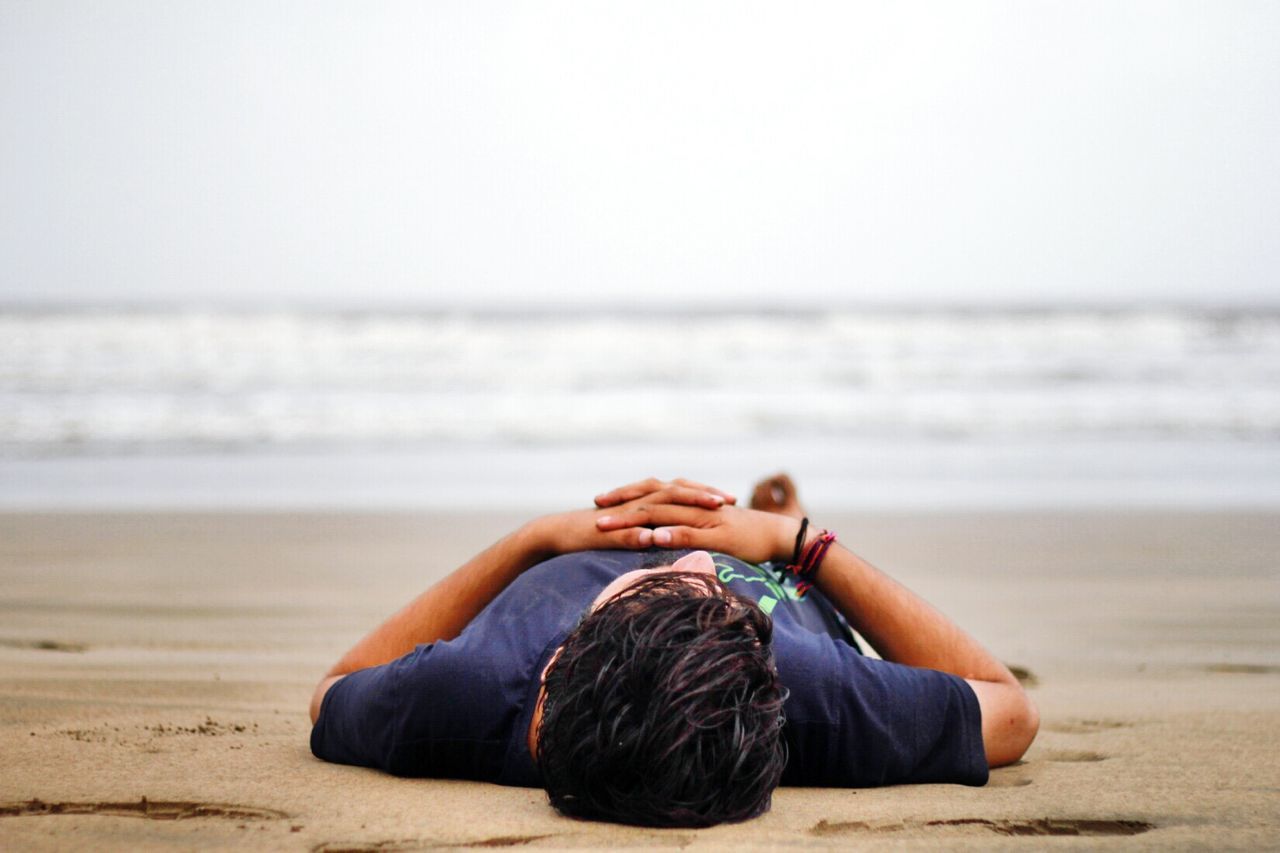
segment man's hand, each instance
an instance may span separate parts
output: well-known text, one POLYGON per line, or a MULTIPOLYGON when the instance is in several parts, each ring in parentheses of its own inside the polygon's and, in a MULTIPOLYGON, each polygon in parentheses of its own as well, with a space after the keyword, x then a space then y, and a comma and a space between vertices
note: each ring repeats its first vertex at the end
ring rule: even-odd
MULTIPOLYGON (((633 529, 603 530, 596 523, 603 511, 596 509, 584 509, 542 516, 531 521, 521 530, 534 553, 534 564, 558 555, 590 550, 623 550, 644 548, 650 546, 642 540, 642 531, 633 529)), ((645 530, 644 534, 651 536, 651 531, 645 530)))
POLYGON ((615 507, 638 499, 661 494, 674 499, 669 502, 714 509, 726 504, 736 504, 736 497, 729 493, 701 483, 680 478, 670 481, 663 481, 653 477, 608 491, 595 497, 596 506, 602 508, 615 507))
POLYGON ((612 535, 630 532, 640 544, 636 547, 657 547, 675 549, 692 548, 725 552, 752 562, 790 559, 800 524, 797 518, 727 505, 713 510, 690 506, 652 501, 651 496, 632 501, 600 515, 596 520, 597 528, 612 535))
POLYGON ((659 508, 686 510, 703 513, 713 513, 737 499, 719 490, 686 480, 666 482, 650 479, 619 488, 597 497, 596 502, 602 509, 577 510, 540 517, 526 525, 524 532, 542 559, 561 554, 597 549, 641 549, 664 544, 654 539, 654 532, 648 528, 649 513, 659 508))

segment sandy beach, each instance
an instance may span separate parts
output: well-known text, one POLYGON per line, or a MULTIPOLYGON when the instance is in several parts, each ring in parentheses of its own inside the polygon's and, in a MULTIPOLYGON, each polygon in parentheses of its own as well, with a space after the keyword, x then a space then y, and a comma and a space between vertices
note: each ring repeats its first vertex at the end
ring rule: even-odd
POLYGON ((857 551, 943 608, 1010 664, 1022 668, 1043 716, 1040 737, 1020 764, 996 771, 985 789, 938 785, 866 790, 780 789, 769 814, 748 823, 701 830, 646 830, 565 820, 552 813, 541 792, 451 781, 405 780, 314 760, 308 749, 307 699, 321 671, 376 621, 514 524, 515 516, 424 514, 0 514, 0 849, 123 849, 237 847, 297 850, 409 850, 448 847, 839 847, 882 845, 971 848, 1093 846, 1275 848, 1280 837, 1280 515, 1256 513, 1154 513, 818 515, 814 513, 857 551))

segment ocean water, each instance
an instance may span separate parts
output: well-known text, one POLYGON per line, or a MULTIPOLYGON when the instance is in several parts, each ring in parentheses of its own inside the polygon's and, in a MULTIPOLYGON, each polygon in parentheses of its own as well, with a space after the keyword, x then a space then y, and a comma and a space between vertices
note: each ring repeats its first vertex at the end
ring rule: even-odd
POLYGON ((1176 309, 1080 310, 586 311, 519 313, 483 310, 381 313, 99 309, 0 312, 0 508, 248 507, 538 507, 580 503, 610 485, 649 474, 698 476, 742 492, 756 475, 784 467, 796 474, 809 499, 837 508, 1149 506, 1280 507, 1280 312, 1176 309))

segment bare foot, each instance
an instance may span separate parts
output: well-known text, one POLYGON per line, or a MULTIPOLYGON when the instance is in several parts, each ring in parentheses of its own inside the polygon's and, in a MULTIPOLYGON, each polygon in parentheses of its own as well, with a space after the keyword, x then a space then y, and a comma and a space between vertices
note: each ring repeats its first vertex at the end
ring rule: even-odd
POLYGON ((806 512, 798 500, 797 490, 792 480, 787 474, 780 472, 760 480, 756 485, 750 503, 752 509, 786 515, 796 518, 806 517, 806 512))

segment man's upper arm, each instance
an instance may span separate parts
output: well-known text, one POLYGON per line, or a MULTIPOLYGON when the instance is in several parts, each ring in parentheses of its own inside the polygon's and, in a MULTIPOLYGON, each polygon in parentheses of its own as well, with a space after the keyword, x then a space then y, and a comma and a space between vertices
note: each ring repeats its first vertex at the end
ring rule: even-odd
POLYGON ((944 782, 980 785, 987 780, 987 768, 980 722, 981 710, 974 691, 961 679, 945 673, 866 658, 844 644, 819 635, 800 635, 774 645, 779 671, 791 694, 784 708, 788 723, 784 729, 792 755, 783 783, 788 784, 862 787, 911 782, 944 782))
POLYGON ((439 643, 422 647, 395 661, 323 680, 315 692, 319 712, 310 739, 313 755, 331 762, 376 768, 399 776, 432 776, 494 780, 499 774, 511 730, 512 703, 504 700, 503 685, 511 682, 463 647, 466 643, 439 643))
POLYGON ((1036 736, 1039 723, 1038 710, 1019 684, 965 679, 976 695, 981 710, 983 743, 989 767, 997 767, 1019 760, 1036 736))
POLYGON ((426 693, 432 690, 430 670, 421 666, 421 653, 412 653, 396 661, 326 678, 318 685, 314 696, 316 715, 310 738, 312 751, 317 757, 331 762, 378 768, 392 772, 402 769, 401 762, 414 756, 402 752, 398 745, 421 730, 428 736, 432 730, 431 706, 423 701, 422 692, 413 688, 420 680, 426 693))

